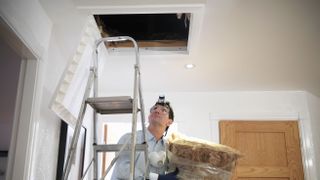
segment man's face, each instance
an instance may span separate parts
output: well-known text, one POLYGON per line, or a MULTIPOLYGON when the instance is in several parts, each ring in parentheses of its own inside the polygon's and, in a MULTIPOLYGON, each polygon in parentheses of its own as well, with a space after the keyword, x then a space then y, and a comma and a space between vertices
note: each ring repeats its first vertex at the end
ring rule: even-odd
POLYGON ((149 119, 149 123, 151 124, 153 123, 167 127, 168 126, 173 122, 171 121, 173 120, 169 119, 169 109, 167 107, 159 105, 154 105, 150 110, 149 119))

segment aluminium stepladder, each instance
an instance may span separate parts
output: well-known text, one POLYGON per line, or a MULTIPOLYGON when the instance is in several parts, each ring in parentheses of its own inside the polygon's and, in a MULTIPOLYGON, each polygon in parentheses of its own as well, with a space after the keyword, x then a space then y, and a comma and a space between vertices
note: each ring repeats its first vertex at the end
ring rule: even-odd
POLYGON ((86 111, 87 103, 94 109, 93 122, 93 157, 84 174, 85 176, 90 166, 93 164, 93 170, 94 180, 98 180, 98 153, 103 152, 118 152, 104 173, 102 180, 106 176, 118 158, 120 153, 124 151, 131 151, 130 164, 130 174, 129 179, 134 180, 134 175, 136 151, 144 151, 145 155, 145 177, 148 176, 148 147, 147 143, 141 144, 136 144, 137 115, 140 110, 142 130, 144 137, 144 142, 146 142, 146 134, 145 121, 144 104, 142 96, 141 80, 139 56, 139 51, 137 43, 133 38, 126 36, 120 36, 118 37, 109 37, 100 39, 95 42, 94 54, 95 53, 91 67, 89 77, 87 81, 86 88, 80 109, 80 112, 78 117, 68 153, 67 159, 64 168, 62 180, 67 180, 71 167, 71 160, 73 159, 77 145, 83 120, 86 111), (98 48, 101 43, 117 42, 120 41, 131 41, 134 45, 136 60, 134 67, 134 80, 133 99, 129 96, 105 97, 98 97, 98 48), (97 132, 97 113, 104 114, 132 113, 132 127, 131 138, 123 144, 103 145, 97 143, 96 130, 97 132), (93 97, 89 97, 92 87, 93 89, 93 97), (140 106, 138 108, 138 101, 140 106))

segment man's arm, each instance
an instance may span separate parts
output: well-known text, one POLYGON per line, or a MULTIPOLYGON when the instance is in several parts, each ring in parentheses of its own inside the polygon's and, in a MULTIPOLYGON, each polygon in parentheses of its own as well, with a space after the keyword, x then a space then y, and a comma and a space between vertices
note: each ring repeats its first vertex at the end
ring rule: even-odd
MULTIPOLYGON (((130 153, 128 152, 122 152, 119 156, 117 160, 112 174, 112 178, 110 179, 114 180, 127 179, 129 178, 130 166, 130 153)), ((125 134, 119 139, 118 144, 122 144, 125 143, 128 138, 130 138, 131 137, 127 134, 125 134)))
POLYGON ((161 174, 159 175, 154 173, 150 173, 150 180, 177 180, 177 175, 179 172, 178 168, 175 168, 177 169, 173 172, 167 174, 161 175, 161 174))
MULTIPOLYGON (((116 162, 112 175, 111 179, 114 180, 125 180, 129 179, 130 173, 130 167, 131 151, 124 151, 122 152, 121 152, 116 162)), ((129 133, 124 135, 119 139, 118 144, 124 144, 127 140, 131 138, 131 134, 129 133)), ((144 179, 139 171, 138 163, 136 163, 135 170, 135 178, 133 179, 144 179)), ((137 153, 136 156, 136 161, 139 157, 139 153, 137 153)))

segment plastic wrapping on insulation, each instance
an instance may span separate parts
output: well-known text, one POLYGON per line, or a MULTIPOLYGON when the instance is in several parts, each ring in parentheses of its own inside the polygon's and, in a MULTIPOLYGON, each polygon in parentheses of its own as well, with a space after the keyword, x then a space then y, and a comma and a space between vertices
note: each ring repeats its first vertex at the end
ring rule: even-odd
POLYGON ((195 138, 187 137, 181 134, 173 133, 169 139, 168 155, 170 166, 174 166, 179 169, 178 178, 187 180, 227 180, 231 179, 233 171, 235 167, 237 159, 241 156, 240 152, 230 147, 195 138))

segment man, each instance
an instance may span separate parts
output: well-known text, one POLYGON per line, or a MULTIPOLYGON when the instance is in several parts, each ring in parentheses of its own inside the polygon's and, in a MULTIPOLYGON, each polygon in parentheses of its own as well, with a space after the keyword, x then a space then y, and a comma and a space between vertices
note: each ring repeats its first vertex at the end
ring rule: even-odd
MULTIPOLYGON (((167 133, 169 126, 173 123, 174 117, 174 113, 168 101, 165 101, 165 96, 160 96, 158 100, 155 104, 150 110, 150 113, 148 117, 149 123, 146 132, 146 138, 148 146, 149 158, 150 158, 149 168, 150 172, 149 176, 150 180, 175 180, 178 172, 177 170, 171 173, 165 174, 168 170, 168 163, 166 158, 162 165, 162 163, 154 163, 154 157, 159 157, 158 154, 162 154, 166 152, 167 141, 162 137, 167 133), (157 156, 152 156, 155 154, 157 156)), ((119 157, 115 166, 112 176, 111 180, 125 180, 129 179, 130 167, 130 152, 122 152, 119 157)), ((144 179, 145 174, 145 163, 144 152, 138 152, 137 150, 135 161, 135 180, 144 179)), ((145 143, 143 137, 143 133, 141 130, 137 132, 137 144, 141 144, 145 143)), ((131 139, 131 133, 127 133, 121 137, 118 143, 123 145, 126 140, 131 139)))

